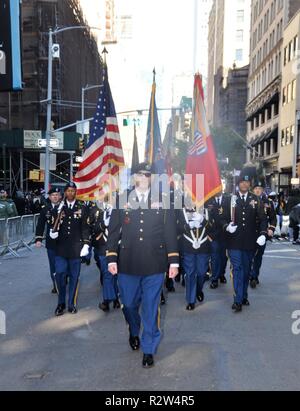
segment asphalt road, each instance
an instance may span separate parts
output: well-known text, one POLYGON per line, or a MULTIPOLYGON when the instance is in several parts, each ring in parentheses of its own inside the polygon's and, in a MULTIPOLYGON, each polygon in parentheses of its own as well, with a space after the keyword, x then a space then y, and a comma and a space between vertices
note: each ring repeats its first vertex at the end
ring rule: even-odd
POLYGON ((105 314, 97 308, 100 299, 99 277, 96 266, 83 267, 79 299, 79 312, 77 316, 67 314, 59 319, 53 316, 57 298, 50 294, 50 284, 45 250, 23 251, 20 258, 0 259, 0 309, 6 313, 6 335, 0 335, 0 390, 211 390, 300 390, 300 335, 292 334, 292 313, 300 308, 300 248, 287 243, 277 243, 269 246, 264 261, 260 287, 250 293, 251 306, 238 315, 231 312, 232 292, 230 283, 213 291, 206 286, 204 303, 193 312, 185 311, 184 289, 178 284, 174 294, 169 294, 167 304, 162 310, 162 327, 164 335, 156 360, 156 367, 147 371, 141 368, 141 353, 132 352, 128 345, 127 327, 120 311, 115 311, 105 314))

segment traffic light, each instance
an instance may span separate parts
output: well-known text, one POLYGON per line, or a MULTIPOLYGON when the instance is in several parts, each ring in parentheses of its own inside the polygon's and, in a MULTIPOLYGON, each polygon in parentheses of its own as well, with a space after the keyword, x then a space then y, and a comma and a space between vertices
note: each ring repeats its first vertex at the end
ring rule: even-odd
POLYGON ((300 162, 298 162, 296 166, 296 173, 298 178, 300 178, 300 162))
POLYGON ((83 151, 85 147, 85 144, 84 137, 80 137, 79 140, 79 149, 83 151))
POLYGON ((129 120, 124 118, 123 121, 123 126, 126 127, 129 125, 129 120))

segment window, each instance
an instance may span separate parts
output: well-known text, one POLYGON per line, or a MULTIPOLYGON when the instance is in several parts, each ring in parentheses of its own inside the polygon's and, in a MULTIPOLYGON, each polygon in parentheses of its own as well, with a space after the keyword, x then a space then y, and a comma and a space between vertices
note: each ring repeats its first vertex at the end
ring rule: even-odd
POLYGON ((288 83, 287 94, 287 103, 290 103, 292 100, 292 83, 290 83, 289 85, 288 83))
POLYGON ((264 124, 265 122, 265 111, 263 111, 261 115, 261 124, 264 124))
POLYGON ((244 10, 237 10, 237 22, 240 23, 244 23, 244 10))
POLYGON ((237 30, 236 35, 236 40, 239 42, 243 42, 244 38, 244 31, 242 30, 237 30))
POLYGON ((237 49, 236 52, 236 61, 240 61, 239 62, 243 61, 243 49, 237 49))
POLYGON ((291 83, 292 85, 291 99, 293 102, 296 98, 296 80, 292 80, 294 81, 291 83))
POLYGON ((293 124, 290 129, 290 143, 292 144, 294 139, 295 133, 295 127, 293 124))
POLYGON ((274 116, 278 116, 279 112, 279 103, 275 103, 277 104, 274 104, 274 116))
POLYGON ((287 103, 287 91, 286 87, 284 87, 282 93, 282 103, 284 107, 287 103))
POLYGON ((271 105, 268 109, 267 116, 267 120, 271 120, 272 116, 272 107, 271 105))
POLYGON ((285 47, 284 50, 284 66, 286 66, 288 59, 288 47, 285 47))
POLYGON ((286 136, 285 129, 283 129, 281 133, 281 147, 284 147, 286 144, 286 136))
POLYGON ((290 127, 286 128, 286 135, 285 142, 286 140, 286 145, 289 145, 290 143, 290 128, 288 128, 290 127))

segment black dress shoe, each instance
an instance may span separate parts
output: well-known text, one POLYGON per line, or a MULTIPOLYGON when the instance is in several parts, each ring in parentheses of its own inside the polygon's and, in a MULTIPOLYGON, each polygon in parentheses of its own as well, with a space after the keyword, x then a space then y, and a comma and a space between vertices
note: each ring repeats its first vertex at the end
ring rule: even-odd
POLYGON ((255 289, 257 285, 257 283, 256 279, 252 278, 250 281, 250 287, 253 289, 255 289))
POLYGON ((212 281, 211 285, 210 283, 210 288, 213 289, 217 289, 218 287, 218 282, 216 281, 212 281))
POLYGON ((142 364, 144 369, 145 368, 150 368, 154 367, 154 359, 152 354, 144 354, 142 364))
POLYGON ((57 294, 57 290, 56 287, 53 287, 53 289, 51 291, 52 294, 57 294))
POLYGON ((195 308, 195 304, 188 304, 186 308, 187 311, 193 311, 195 308))
POLYGON ((220 279, 220 283, 223 284, 227 284, 227 280, 225 276, 221 276, 220 279))
POLYGON ((236 312, 241 312, 242 310, 242 304, 234 303, 232 307, 232 311, 233 310, 236 312))
POLYGON ((140 341, 139 337, 134 337, 130 336, 129 339, 129 343, 133 351, 135 351, 139 350, 140 346, 140 341))
POLYGON ((166 304, 166 300, 163 291, 161 294, 161 298, 160 303, 161 305, 165 305, 166 304))
POLYGON ((259 285, 260 283, 258 277, 256 280, 256 284, 259 285))
POLYGON ((250 306, 250 303, 248 299, 243 299, 242 305, 246 306, 250 306))
POLYGON ((76 307, 69 307, 68 310, 69 313, 74 315, 78 313, 78 311, 76 307))
POLYGON ((203 292, 199 292, 197 296, 197 299, 200 303, 204 301, 204 293, 203 292))
POLYGON ((59 304, 56 309, 55 312, 55 316, 57 316, 58 317, 63 315, 66 308, 65 304, 59 304))
POLYGON ((116 309, 120 309, 121 307, 121 305, 118 299, 117 299, 113 301, 113 308, 116 309))
POLYGON ((99 309, 105 312, 109 312, 110 310, 109 302, 107 301, 103 301, 103 302, 99 304, 99 309))
POLYGON ((86 259, 86 265, 89 266, 90 266, 91 262, 91 260, 90 259, 86 259))

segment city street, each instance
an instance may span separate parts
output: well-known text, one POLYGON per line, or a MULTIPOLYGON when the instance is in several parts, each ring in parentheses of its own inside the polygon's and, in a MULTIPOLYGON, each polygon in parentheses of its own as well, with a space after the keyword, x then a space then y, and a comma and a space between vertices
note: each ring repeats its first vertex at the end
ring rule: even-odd
POLYGON ((83 266, 79 299, 79 313, 75 316, 68 314, 60 318, 53 318, 56 305, 56 296, 51 295, 47 261, 45 251, 21 252, 21 258, 6 258, 0 260, 0 309, 6 313, 7 335, 0 335, 0 390, 176 390, 300 390, 300 370, 299 357, 300 337, 292 334, 292 313, 300 308, 300 278, 299 274, 300 248, 283 241, 268 247, 262 271, 261 285, 254 291, 250 290, 250 307, 243 310, 242 314, 233 314, 231 310, 231 287, 230 283, 213 291, 205 286, 205 303, 192 313, 185 310, 184 289, 177 284, 175 294, 169 294, 167 304, 161 309, 164 336, 156 360, 156 366, 150 370, 143 370, 141 366, 141 353, 132 352, 129 348, 127 330, 121 311, 112 311, 107 315, 98 310, 99 296, 99 273, 94 263, 89 267, 83 266))

